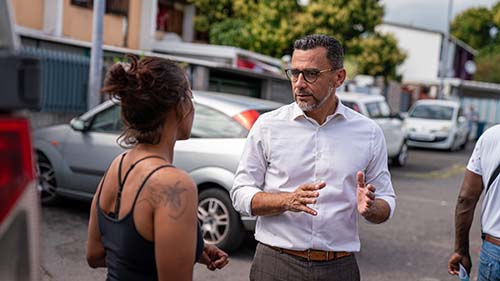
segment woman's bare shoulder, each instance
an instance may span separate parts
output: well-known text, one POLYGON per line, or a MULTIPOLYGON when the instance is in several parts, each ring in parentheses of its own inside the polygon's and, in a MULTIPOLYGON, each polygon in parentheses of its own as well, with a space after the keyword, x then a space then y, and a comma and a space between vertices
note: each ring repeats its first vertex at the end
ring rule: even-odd
POLYGON ((144 197, 140 200, 145 200, 150 204, 153 209, 166 209, 170 217, 175 218, 181 217, 187 208, 192 208, 196 206, 197 198, 197 189, 195 183, 185 171, 175 168, 164 168, 153 174, 145 187, 144 197))

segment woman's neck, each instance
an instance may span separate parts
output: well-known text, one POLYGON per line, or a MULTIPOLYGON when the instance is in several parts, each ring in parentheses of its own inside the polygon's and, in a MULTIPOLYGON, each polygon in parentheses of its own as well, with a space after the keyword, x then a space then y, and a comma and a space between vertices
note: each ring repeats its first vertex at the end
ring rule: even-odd
POLYGON ((135 146, 133 150, 142 154, 155 155, 161 156, 163 158, 170 163, 174 162, 173 161, 173 151, 174 145, 167 145, 161 142, 157 144, 148 144, 140 143, 135 146))

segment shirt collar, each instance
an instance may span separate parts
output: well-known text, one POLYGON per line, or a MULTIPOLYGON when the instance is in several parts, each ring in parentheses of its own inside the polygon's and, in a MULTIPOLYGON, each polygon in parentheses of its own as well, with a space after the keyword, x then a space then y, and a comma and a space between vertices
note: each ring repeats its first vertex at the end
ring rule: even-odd
MULTIPOLYGON (((337 116, 337 115, 342 117, 348 121, 349 117, 346 106, 342 104, 342 103, 338 97, 336 97, 337 99, 338 104, 335 112, 331 115, 327 116, 327 121, 337 116)), ((297 120, 301 116, 305 118, 307 117, 297 104, 296 102, 293 103, 291 119, 293 120, 297 120)))

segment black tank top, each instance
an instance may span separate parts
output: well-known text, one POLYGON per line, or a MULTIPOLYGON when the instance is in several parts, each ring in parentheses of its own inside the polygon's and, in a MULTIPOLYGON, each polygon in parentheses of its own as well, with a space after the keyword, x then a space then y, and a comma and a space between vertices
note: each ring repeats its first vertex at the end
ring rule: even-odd
MULTIPOLYGON (((124 153, 120 160, 118 176, 119 189, 114 213, 107 215, 100 207, 100 195, 106 174, 102 180, 97 200, 98 218, 98 223, 101 234, 103 245, 106 251, 106 263, 108 270, 107 280, 112 281, 118 280, 122 281, 133 280, 158 280, 155 258, 154 242, 146 240, 136 229, 133 218, 133 214, 136 202, 139 195, 149 178, 157 171, 163 168, 174 166, 170 165, 162 165, 156 168, 147 175, 137 192, 132 205, 130 212, 120 219, 116 219, 120 207, 121 197, 121 193, 126 180, 131 170, 141 161, 151 158, 162 158, 158 156, 149 156, 136 161, 127 171, 123 180, 121 178, 121 173, 123 160, 126 153, 124 153)), ((202 253, 204 245, 199 225, 198 223, 197 234, 197 243, 194 263, 198 260, 202 253)))

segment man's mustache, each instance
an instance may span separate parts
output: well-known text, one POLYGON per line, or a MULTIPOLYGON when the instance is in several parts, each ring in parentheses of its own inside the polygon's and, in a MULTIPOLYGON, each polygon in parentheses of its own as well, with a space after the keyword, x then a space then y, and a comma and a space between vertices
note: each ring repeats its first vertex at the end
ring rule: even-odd
POLYGON ((297 96, 313 96, 313 94, 309 92, 305 91, 298 90, 294 92, 294 95, 297 96))

